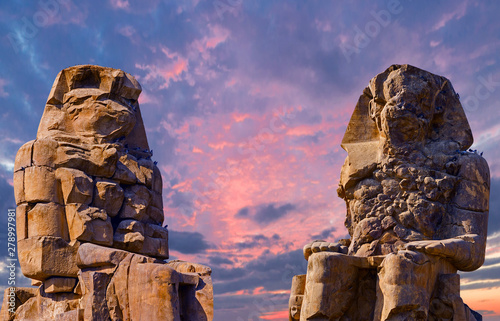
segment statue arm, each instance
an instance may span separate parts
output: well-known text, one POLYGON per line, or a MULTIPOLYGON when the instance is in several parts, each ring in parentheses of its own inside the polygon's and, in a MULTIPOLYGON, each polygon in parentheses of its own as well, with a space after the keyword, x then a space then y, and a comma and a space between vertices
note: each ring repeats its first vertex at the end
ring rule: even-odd
POLYGON ((484 250, 483 250, 485 242, 482 237, 476 234, 467 234, 453 238, 441 240, 428 240, 411 242, 404 245, 403 249, 420 251, 432 255, 447 258, 458 270, 465 271, 472 271, 480 267, 484 262, 484 250))
POLYGON ((452 217, 453 223, 442 240, 430 240, 410 242, 402 247, 411 250, 418 250, 429 254, 448 258, 453 265, 459 270, 470 271, 477 269, 484 263, 486 243, 489 206, 489 189, 490 185, 488 165, 482 157, 474 153, 471 153, 460 157, 459 161, 460 169, 458 175, 459 181, 456 187, 452 203, 450 216, 452 217))

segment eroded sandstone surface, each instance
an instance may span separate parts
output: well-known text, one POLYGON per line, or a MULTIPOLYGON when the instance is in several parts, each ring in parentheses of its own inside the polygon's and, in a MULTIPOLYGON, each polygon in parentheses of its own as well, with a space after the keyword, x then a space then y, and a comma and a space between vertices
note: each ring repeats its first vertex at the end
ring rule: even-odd
POLYGON ((347 212, 345 223, 351 237, 336 243, 320 240, 314 241, 304 247, 304 255, 308 263, 307 275, 294 276, 290 301, 290 320, 476 320, 474 313, 463 304, 459 291, 460 278, 456 271, 473 271, 484 263, 488 219, 490 179, 488 165, 482 157, 469 149, 473 141, 472 134, 458 97, 449 80, 409 65, 394 65, 373 78, 360 97, 347 128, 342 144, 348 155, 342 168, 338 194, 346 203, 347 212))
POLYGON ((25 144, 20 149, 15 160, 14 179, 19 259, 22 271, 38 288, 16 288, 16 312, 11 314, 3 303, 2 316, 4 320, 213 320, 213 294, 210 268, 197 264, 179 261, 168 262, 168 230, 163 225, 162 180, 160 171, 152 159, 153 151, 149 148, 138 102, 141 87, 134 77, 120 70, 90 65, 82 65, 65 69, 59 73, 50 92, 38 130, 36 139, 25 144))

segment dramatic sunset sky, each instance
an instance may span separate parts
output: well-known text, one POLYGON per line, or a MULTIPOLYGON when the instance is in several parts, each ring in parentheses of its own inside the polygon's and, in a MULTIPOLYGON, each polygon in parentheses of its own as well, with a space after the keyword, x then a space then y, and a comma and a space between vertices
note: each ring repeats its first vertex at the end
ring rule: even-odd
MULTIPOLYGON (((466 303, 483 314, 488 321, 500 320, 500 142, 500 1, 395 1, 147 0, 48 0, 32 1, 11 0, 0 3, 0 236, 0 291, 7 285, 6 209, 15 207, 12 183, 12 173, 16 152, 23 143, 34 138, 54 78, 61 69, 78 64, 94 64, 122 69, 136 77, 143 87, 140 103, 149 142, 162 173, 165 220, 170 232, 171 257, 207 264, 212 267, 215 293, 215 321, 287 320, 287 305, 292 275, 305 273, 306 264, 301 251, 304 244, 317 238, 333 241, 348 235, 344 227, 345 205, 336 195, 340 169, 346 154, 339 146, 357 99, 369 80, 392 64, 411 64, 449 78, 461 98, 475 138, 474 148, 483 153, 491 169, 491 193, 489 235, 485 266, 475 272, 462 274, 462 296, 466 303)), ((19 286, 27 282, 19 275, 19 286)))

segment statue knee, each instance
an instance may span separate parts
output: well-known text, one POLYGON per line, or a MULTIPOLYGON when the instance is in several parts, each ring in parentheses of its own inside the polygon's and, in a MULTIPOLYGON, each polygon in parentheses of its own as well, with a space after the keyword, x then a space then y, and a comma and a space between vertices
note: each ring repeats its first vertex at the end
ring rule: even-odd
POLYGON ((427 274, 431 264, 428 256, 422 253, 408 250, 404 250, 396 253, 392 253, 387 256, 382 263, 380 272, 379 273, 379 279, 383 279, 386 283, 393 284, 410 284, 414 282, 413 277, 416 274, 427 274))
POLYGON ((434 280, 437 275, 433 263, 434 259, 423 253, 409 250, 404 250, 396 253, 389 254, 384 260, 378 275, 379 282, 378 283, 377 295, 380 299, 377 303, 376 314, 380 316, 380 320, 427 320, 430 299, 434 286, 434 280), (398 296, 393 294, 398 292, 398 296))
POLYGON ((353 264, 352 257, 342 254, 331 252, 319 252, 311 255, 308 260, 308 268, 303 299, 301 306, 300 316, 300 320, 333 320, 337 319, 345 313, 352 303, 357 291, 356 285, 358 273, 358 268, 353 264))
POLYGON ((344 279, 349 279, 349 276, 354 276, 358 271, 350 264, 348 256, 343 254, 331 252, 319 252, 312 254, 309 258, 308 263, 307 282, 330 283, 341 275, 344 279))

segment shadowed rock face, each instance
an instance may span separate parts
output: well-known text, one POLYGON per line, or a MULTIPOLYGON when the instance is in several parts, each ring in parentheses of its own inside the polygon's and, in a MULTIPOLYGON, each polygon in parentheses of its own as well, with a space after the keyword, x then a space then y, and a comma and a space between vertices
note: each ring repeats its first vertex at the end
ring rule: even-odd
POLYGON ((459 319, 466 317, 458 292, 459 280, 456 270, 470 271, 479 268, 484 262, 489 204, 489 170, 486 161, 477 153, 467 151, 473 141, 471 131, 457 95, 447 79, 409 65, 395 65, 373 78, 360 96, 341 144, 348 154, 342 169, 338 193, 346 202, 347 213, 345 224, 352 238, 336 243, 315 241, 305 246, 304 253, 309 262, 307 281, 297 295, 304 295, 300 320, 347 317, 353 320, 365 320, 368 313, 375 320, 428 320, 445 320, 450 311, 444 308, 437 312, 436 306, 452 306, 451 315, 459 319), (454 284, 447 293, 435 291, 435 287, 447 280, 454 284), (372 293, 371 299, 359 299, 359 293, 372 293), (342 277, 346 284, 334 283, 333 278, 342 277), (369 271, 378 267, 378 274, 369 271), (327 294, 338 292, 338 297, 327 294), (360 282, 361 274, 365 281, 360 282), (378 283, 376 295, 374 289, 378 283))
MULTIPOLYGON (((59 306, 51 301, 79 302, 84 320, 125 319, 132 317, 152 320, 166 318, 177 320, 184 312, 180 306, 180 296, 184 300, 183 307, 189 309, 194 321, 211 319, 212 299, 210 268, 195 264, 174 262, 166 265, 162 260, 168 258, 168 230, 163 227, 162 180, 159 169, 151 159, 153 153, 149 148, 138 102, 141 86, 132 76, 120 70, 90 65, 69 67, 59 73, 50 92, 38 130, 36 139, 23 145, 16 156, 14 182, 17 210, 19 258, 23 275, 43 283, 41 300, 49 300, 49 305, 59 306), (148 302, 156 302, 157 309, 152 309, 141 303, 147 298, 148 302), (120 299, 124 293, 128 296, 126 302, 120 299), (102 307, 98 309, 91 309, 98 302, 102 307), (125 277, 125 281, 116 279, 125 277)), ((19 320, 29 318, 53 320, 60 307, 44 310, 46 314, 36 314, 37 306, 34 302, 24 305, 18 310, 19 320)))

